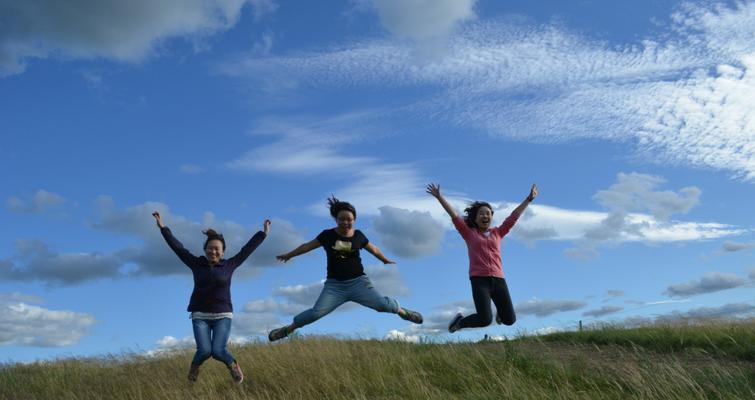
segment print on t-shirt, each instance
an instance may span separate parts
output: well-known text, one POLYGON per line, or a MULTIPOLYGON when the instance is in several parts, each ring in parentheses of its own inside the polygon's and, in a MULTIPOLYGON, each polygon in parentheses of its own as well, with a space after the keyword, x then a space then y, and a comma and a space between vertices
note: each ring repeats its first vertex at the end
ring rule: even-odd
POLYGON ((350 241, 346 241, 336 240, 333 249, 338 257, 344 259, 349 257, 355 250, 352 250, 352 244, 350 241))

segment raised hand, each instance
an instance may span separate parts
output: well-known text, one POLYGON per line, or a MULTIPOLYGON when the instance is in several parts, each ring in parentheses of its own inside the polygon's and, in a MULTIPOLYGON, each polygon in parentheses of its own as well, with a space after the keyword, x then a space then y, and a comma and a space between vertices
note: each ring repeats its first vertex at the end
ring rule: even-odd
POLYGON ((271 224, 271 222, 269 219, 265 219, 263 223, 263 232, 267 235, 269 231, 269 228, 271 224))
POLYGON ((441 196, 440 188, 439 184, 431 183, 427 186, 426 192, 430 194, 434 197, 436 198, 440 198, 441 196))
POLYGON ((533 184, 531 188, 530 195, 529 193, 528 200, 530 201, 534 200, 537 197, 538 193, 538 189, 536 184, 533 184))
POLYGON ((292 258, 287 252, 286 254, 284 254, 276 256, 276 259, 285 263, 292 258))
POLYGON ((160 213, 158 211, 154 211, 152 214, 153 218, 154 217, 159 228, 164 228, 165 226, 162 221, 160 213))

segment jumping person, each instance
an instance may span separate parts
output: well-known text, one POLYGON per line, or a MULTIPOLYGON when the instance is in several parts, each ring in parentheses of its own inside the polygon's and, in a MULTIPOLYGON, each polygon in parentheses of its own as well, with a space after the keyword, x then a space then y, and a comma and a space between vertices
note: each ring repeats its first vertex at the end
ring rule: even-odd
POLYGON ((269 334, 269 340, 274 341, 284 338, 297 329, 314 322, 348 301, 352 301, 380 312, 397 313, 401 318, 418 324, 422 324, 422 317, 420 313, 400 307, 398 301, 392 298, 381 296, 373 286, 369 278, 365 275, 359 252, 363 248, 385 264, 396 264, 384 256, 379 248, 370 243, 364 234, 353 227, 357 214, 355 209, 350 203, 340 201, 332 196, 328 201, 330 215, 335 219, 337 227, 324 230, 314 239, 299 246, 290 252, 276 256, 281 261, 286 262, 292 258, 323 246, 327 256, 327 278, 318 299, 313 307, 295 316, 291 324, 272 330, 269 334))
POLYGON ((197 380, 200 365, 210 357, 222 362, 226 365, 234 381, 240 384, 243 380, 244 376, 239 364, 227 349, 233 314, 230 289, 232 274, 266 238, 270 224, 269 220, 264 221, 263 230, 256 233, 242 248, 239 253, 229 259, 223 258, 226 245, 223 235, 211 229, 202 232, 207 236, 204 246, 205 256, 196 257, 185 249, 180 241, 173 236, 169 228, 164 225, 159 212, 155 211, 153 215, 164 238, 169 246, 186 266, 193 272, 194 286, 187 311, 191 312, 193 331, 197 349, 189 369, 188 380, 193 383, 197 380))
POLYGON ((527 207, 538 195, 537 186, 533 184, 528 197, 497 227, 491 228, 493 212, 492 206, 488 202, 476 201, 464 210, 465 216, 462 220, 442 195, 438 184, 431 183, 427 187, 427 192, 437 199, 451 218, 455 227, 466 243, 469 257, 469 272, 476 313, 465 317, 461 313, 457 313, 448 326, 449 332, 453 333, 463 328, 482 327, 488 326, 492 321, 491 298, 497 309, 496 320, 497 324, 513 325, 516 318, 509 292, 503 273, 500 250, 501 241, 514 225, 527 207))

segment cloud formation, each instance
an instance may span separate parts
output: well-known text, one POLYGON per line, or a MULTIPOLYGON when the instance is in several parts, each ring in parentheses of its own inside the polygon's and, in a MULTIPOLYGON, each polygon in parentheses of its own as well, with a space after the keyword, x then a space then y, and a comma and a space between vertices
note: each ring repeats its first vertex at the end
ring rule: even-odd
POLYGON ((320 51, 300 52, 290 55, 245 59, 223 66, 224 73, 267 81, 306 82, 306 86, 363 90, 373 88, 400 90, 410 88, 429 89, 428 97, 404 109, 416 118, 441 119, 465 129, 476 128, 496 137, 542 143, 555 143, 589 138, 627 143, 629 150, 651 162, 724 170, 741 179, 755 180, 755 103, 750 95, 755 87, 755 2, 738 2, 732 5, 684 2, 673 16, 673 27, 665 35, 619 46, 586 37, 557 25, 538 26, 528 21, 490 20, 467 24, 450 38, 446 56, 434 63, 415 65, 412 46, 391 40, 381 39, 350 43, 320 51))
POLYGON ((583 316, 592 317, 601 317, 607 315, 616 313, 622 311, 625 307, 615 306, 602 306, 601 308, 587 311, 582 314, 583 316))
POLYGON ((23 72, 27 61, 32 58, 45 58, 52 55, 65 59, 78 58, 89 59, 102 58, 125 62, 138 63, 158 53, 169 39, 184 39, 194 44, 195 49, 202 48, 209 37, 228 30, 237 24, 245 4, 251 4, 255 21, 275 11, 277 6, 273 0, 171 0, 156 2, 148 0, 134 0, 126 3, 116 0, 79 0, 51 3, 44 0, 29 0, 22 2, 2 0, 0 4, 0 76, 23 72))
POLYGON ((373 219, 373 226, 380 236, 383 244, 387 250, 401 257, 414 258, 431 255, 439 252, 444 233, 443 226, 432 217, 429 213, 409 210, 388 206, 380 207, 380 214, 373 219))
POLYGON ((7 199, 6 203, 9 210, 15 213, 22 214, 41 214, 57 206, 64 205, 67 201, 63 196, 40 189, 34 195, 31 199, 25 201, 18 197, 14 196, 7 199))
POLYGON ((93 280, 118 277, 120 274, 118 270, 121 265, 120 260, 115 256, 96 252, 88 253, 58 253, 51 249, 44 242, 33 240, 17 240, 16 245, 16 254, 13 259, 16 263, 8 260, 0 264, 0 276, 3 280, 28 282, 33 281, 41 281, 53 286, 60 286, 71 285, 93 280))
MULTIPOLYGON (((229 252, 225 258, 233 256, 256 232, 232 221, 218 221, 212 213, 206 213, 201 224, 171 213, 166 205, 159 203, 147 202, 137 206, 123 209, 117 207, 111 198, 104 196, 98 199, 97 216, 91 227, 97 230, 122 235, 136 239, 139 243, 107 254, 96 252, 57 252, 46 243, 36 240, 18 240, 14 257, 0 261, 0 278, 13 281, 41 281, 53 286, 74 285, 93 280, 122 278, 132 276, 187 275, 187 269, 169 248, 162 237, 151 216, 153 210, 159 211, 175 236, 195 255, 202 255, 204 235, 200 232, 210 226, 224 234, 229 252)), ((241 278, 256 275, 260 268, 280 266, 275 256, 305 242, 302 236, 289 221, 274 219, 270 234, 235 274, 241 278)), ((262 220, 254 222, 262 230, 262 220)))
POLYGON ((29 296, 17 293, 0 294, 0 346, 11 345, 42 347, 58 347, 76 344, 81 338, 85 336, 96 321, 94 317, 88 314, 69 311, 59 311, 47 309, 39 306, 27 304, 26 300, 42 301, 34 296, 29 296))
POLYGON ((727 252, 735 252, 747 250, 755 248, 755 243, 752 242, 746 243, 727 241, 725 241, 722 246, 722 251, 727 252))
POLYGON ((520 315, 534 315, 539 317, 543 317, 557 313, 577 310, 583 308, 587 305, 585 302, 573 300, 543 300, 534 298, 532 299, 518 303, 515 306, 516 313, 520 315))
POLYGON ((700 280, 694 280, 684 283, 675 284, 668 287, 664 294, 673 297, 686 297, 701 294, 715 292, 743 286, 748 282, 744 279, 734 274, 715 272, 707 272, 700 280))

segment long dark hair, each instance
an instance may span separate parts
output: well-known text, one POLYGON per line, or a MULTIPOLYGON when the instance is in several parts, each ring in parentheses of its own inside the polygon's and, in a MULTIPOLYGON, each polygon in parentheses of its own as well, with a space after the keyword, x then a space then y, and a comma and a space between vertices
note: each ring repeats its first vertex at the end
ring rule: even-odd
POLYGON ((468 207, 464 209, 465 216, 464 219, 466 224, 471 228, 478 228, 478 227, 475 221, 478 213, 481 207, 488 207, 491 211, 491 217, 493 213, 493 208, 489 203, 482 201, 476 201, 468 207))
POLYGON ((212 229, 208 229, 202 232, 207 236, 207 237, 206 241, 205 241, 203 249, 206 249, 207 246, 210 240, 219 240, 222 244, 223 252, 226 248, 226 244, 223 235, 219 233, 212 229))
POLYGON ((336 198, 332 195, 327 199, 327 203, 329 208, 330 213, 333 218, 337 218, 338 213, 345 210, 351 212, 356 220, 357 215, 355 207, 351 203, 341 201, 336 198))

